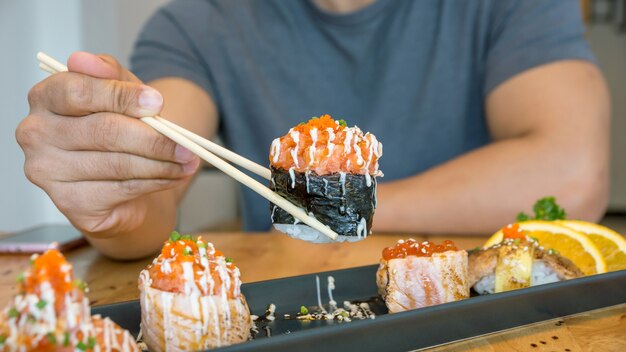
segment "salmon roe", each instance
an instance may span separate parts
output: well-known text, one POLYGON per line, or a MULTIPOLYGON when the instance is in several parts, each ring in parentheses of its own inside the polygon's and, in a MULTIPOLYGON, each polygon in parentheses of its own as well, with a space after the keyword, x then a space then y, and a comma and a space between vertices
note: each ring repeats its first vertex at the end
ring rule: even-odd
POLYGON ((372 133, 364 133, 356 127, 347 127, 344 120, 335 120, 329 115, 323 115, 319 117, 315 117, 306 122, 294 127, 285 135, 274 140, 271 146, 269 158, 270 164, 275 168, 286 170, 292 169, 302 173, 309 171, 314 172, 319 175, 327 175, 340 172, 347 172, 355 174, 365 174, 378 175, 378 160, 382 153, 382 145, 372 133))
POLYGON ((21 291, 25 293, 32 294, 41 295, 41 288, 44 283, 48 283, 55 294, 55 302, 61 304, 64 300, 65 295, 74 290, 73 279, 73 272, 71 264, 68 263, 63 255, 57 249, 51 249, 40 255, 33 258, 31 268, 24 273, 24 277, 21 281, 21 291))
POLYGON ((401 240, 393 246, 385 248, 382 253, 383 255, 383 259, 388 260, 400 258, 404 258, 408 256, 429 257, 436 253, 442 253, 448 251, 454 251, 458 250, 453 241, 447 240, 443 241, 443 243, 438 245, 432 242, 426 241, 419 243, 412 239, 401 240))
POLYGON ((525 234, 520 228, 518 224, 509 224, 502 229, 503 235, 503 239, 510 239, 514 240, 516 239, 525 240, 526 238, 525 234))
POLYGON ((203 294, 208 295, 218 294, 225 288, 230 299, 235 296, 237 279, 235 277, 236 266, 220 251, 213 248, 212 244, 204 241, 199 237, 195 240, 188 235, 166 241, 159 255, 152 265, 148 266, 148 272, 152 282, 151 286, 162 291, 180 293, 184 292, 185 282, 191 278, 185 276, 184 264, 188 262, 191 266, 191 275, 193 275, 193 282, 203 294), (221 272, 216 268, 220 265, 218 261, 219 256, 225 259, 227 273, 221 272), (211 280, 213 284, 209 285, 202 285, 200 280, 211 280), (230 287, 223 287, 228 283, 230 287), (227 274, 229 278, 222 276, 227 274))
MULTIPOLYGON (((199 253, 199 246, 207 246, 199 237, 197 241, 190 238, 183 238, 173 241, 169 240, 165 243, 158 258, 159 259, 175 259, 181 262, 195 262, 199 253)), ((224 257, 221 251, 215 249, 211 257, 224 257)), ((208 255, 212 254, 207 252, 208 255)))
POLYGON ((338 124, 330 115, 326 114, 318 117, 311 118, 308 122, 300 124, 292 128, 293 130, 301 133, 309 133, 313 129, 324 130, 328 128, 332 128, 333 130, 337 130, 342 129, 346 125, 338 124))

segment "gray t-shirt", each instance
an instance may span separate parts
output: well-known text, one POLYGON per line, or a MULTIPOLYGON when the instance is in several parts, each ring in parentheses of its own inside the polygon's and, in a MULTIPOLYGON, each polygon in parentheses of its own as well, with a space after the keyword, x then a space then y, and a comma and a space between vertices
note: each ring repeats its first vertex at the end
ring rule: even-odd
MULTIPOLYGON (((522 71, 553 61, 567 59, 594 60, 584 37, 577 0, 478 0, 466 1, 444 0, 380 0, 354 13, 338 15, 325 12, 309 0, 176 0, 161 8, 146 24, 138 40, 131 60, 133 72, 144 81, 173 76, 190 80, 206 90, 216 103, 219 111, 219 132, 227 147, 263 165, 267 165, 271 140, 288 132, 289 128, 311 117, 327 113, 375 134, 384 145, 384 155, 380 162, 384 182, 411 176, 490 142, 484 107, 486 97, 498 85, 522 71)), ((242 213, 246 230, 266 230, 270 228, 269 202, 246 188, 242 193, 242 213)))

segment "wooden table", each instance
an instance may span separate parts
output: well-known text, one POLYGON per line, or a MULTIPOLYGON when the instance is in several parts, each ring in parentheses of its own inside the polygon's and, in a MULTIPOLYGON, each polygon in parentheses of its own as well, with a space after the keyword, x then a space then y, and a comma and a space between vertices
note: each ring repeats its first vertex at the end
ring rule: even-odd
MULTIPOLYGON (((246 234, 236 232, 232 233, 209 233, 203 235, 228 256, 232 257, 241 270, 244 283, 378 263, 382 248, 394 243, 402 237, 397 235, 375 235, 360 243, 317 245, 298 241, 281 234, 246 234)), ((626 351, 626 304, 518 328, 428 350, 433 351, 621 351, 626 351)), ((93 305, 98 305, 138 299, 137 278, 139 271, 149 263, 151 259, 129 262, 116 262, 103 257, 92 248, 86 247, 67 253, 68 258, 74 265, 76 276, 87 281, 90 288, 89 297, 93 305)), ((6 255, 0 257, 0 306, 5 306, 17 289, 15 279, 20 271, 28 266, 28 256, 6 255)), ((451 237, 459 248, 473 248, 484 243, 485 237, 451 237)), ((414 237, 421 241, 429 237, 414 237)))

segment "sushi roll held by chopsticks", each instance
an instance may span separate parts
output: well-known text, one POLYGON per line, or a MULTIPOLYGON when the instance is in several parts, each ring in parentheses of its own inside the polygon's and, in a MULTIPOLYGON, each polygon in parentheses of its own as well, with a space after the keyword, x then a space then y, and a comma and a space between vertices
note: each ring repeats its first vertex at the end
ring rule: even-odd
MULTIPOLYGON (((348 127, 343 120, 333 120, 328 114, 291 128, 287 134, 273 141, 270 152, 271 175, 270 188, 277 193, 303 209, 336 232, 339 236, 336 241, 358 241, 367 237, 371 230, 373 216, 376 206, 376 177, 382 175, 378 168, 378 161, 382 154, 382 145, 372 133, 364 133, 357 127, 348 127)), ((271 219, 276 229, 298 239, 319 243, 331 241, 328 237, 302 223, 274 204, 270 204, 271 219)))
POLYGON ((35 351, 39 352, 54 351, 58 352, 85 351, 140 352, 133 336, 108 318, 103 318, 99 315, 92 316, 88 300, 85 294, 86 286, 84 282, 74 279, 72 266, 58 250, 51 249, 40 255, 34 255, 31 259, 31 266, 18 278, 19 292, 0 314, 0 352, 17 351, 35 351))
POLYGON ((142 310, 141 327, 143 339, 150 351, 194 351, 229 345, 249 340, 251 324, 250 312, 244 296, 240 290, 241 283, 239 269, 210 243, 205 241, 200 237, 194 239, 189 235, 182 236, 175 231, 165 243, 159 256, 145 269, 140 273, 139 281, 141 312, 142 310))
POLYGON ((383 298, 390 313, 394 313, 439 304, 465 299, 469 297, 468 262, 468 253, 464 250, 457 250, 453 242, 447 240, 439 245, 426 241, 419 243, 412 239, 407 240, 401 240, 394 246, 385 248, 379 266, 376 279, 379 293, 383 298))

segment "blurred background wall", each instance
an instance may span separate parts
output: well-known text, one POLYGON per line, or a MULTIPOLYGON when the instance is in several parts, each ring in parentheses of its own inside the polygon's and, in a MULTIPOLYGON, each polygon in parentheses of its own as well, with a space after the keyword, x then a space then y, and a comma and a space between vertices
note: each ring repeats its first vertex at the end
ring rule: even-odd
MULTIPOLYGON (((0 0, 0 43, 3 49, 0 58, 0 102, 2 109, 0 124, 0 231, 12 231, 44 223, 62 223, 66 221, 43 191, 28 182, 23 173, 23 155, 14 138, 15 128, 28 112, 26 97, 30 87, 46 76, 37 69, 36 51, 44 51, 62 61, 76 49, 115 55, 125 66, 137 33, 145 21, 166 0, 111 0, 107 1, 89 0, 66 0, 60 1, 38 0, 0 0)), ((624 22, 624 0, 583 0, 588 27, 588 38, 609 83, 613 98, 612 161, 612 191, 609 211, 626 215, 626 141, 623 137, 626 131, 626 38, 624 22)), ((206 169, 196 180, 179 211, 180 231, 195 231, 230 222, 237 217, 237 184, 217 171, 206 169)))
POLYGON ((35 54, 38 50, 46 51, 57 57, 65 57, 82 44, 81 11, 80 0, 71 0, 56 2, 43 0, 33 1, 20 1, 0 0, 0 41, 2 48, 0 59, 0 104, 1 108, 0 127, 0 227, 3 231, 10 231, 41 223, 65 221, 45 194, 38 188, 30 184, 23 174, 23 155, 14 138, 15 128, 28 111, 26 98, 29 88, 44 77, 44 73, 38 72, 35 54))

